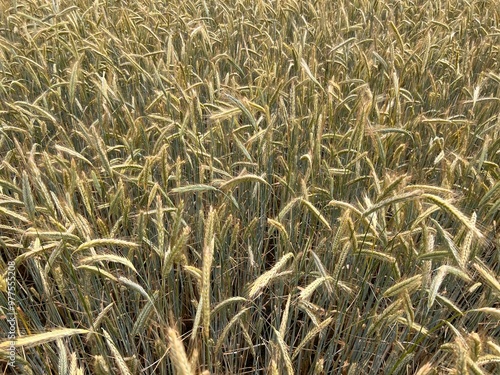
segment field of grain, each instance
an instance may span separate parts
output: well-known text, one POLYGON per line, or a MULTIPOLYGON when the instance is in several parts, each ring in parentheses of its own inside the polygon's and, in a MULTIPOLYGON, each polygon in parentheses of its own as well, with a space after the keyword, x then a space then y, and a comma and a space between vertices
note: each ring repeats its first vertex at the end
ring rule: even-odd
POLYGON ((138 374, 336 374, 340 375, 413 374, 500 374, 500 12, 499 0, 253 0, 92 0, 7 0, 0 2, 0 365, 3 374, 138 374), (9 358, 8 309, 12 305, 7 270, 10 261, 15 261, 15 362, 9 358))

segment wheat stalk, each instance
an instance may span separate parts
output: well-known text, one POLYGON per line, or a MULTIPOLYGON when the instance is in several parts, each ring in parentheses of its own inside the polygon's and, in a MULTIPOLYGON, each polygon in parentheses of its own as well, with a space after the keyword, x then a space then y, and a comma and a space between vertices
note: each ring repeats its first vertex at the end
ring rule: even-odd
POLYGON ((173 328, 167 327, 167 336, 169 344, 169 355, 178 373, 182 375, 189 375, 193 373, 191 367, 191 365, 186 354, 184 346, 181 340, 177 331, 173 328))
POLYGON ((210 279, 215 241, 214 228, 215 212, 211 207, 205 225, 205 232, 203 252, 203 258, 201 292, 203 327, 203 334, 206 340, 208 340, 210 333, 210 300, 211 286, 210 279))

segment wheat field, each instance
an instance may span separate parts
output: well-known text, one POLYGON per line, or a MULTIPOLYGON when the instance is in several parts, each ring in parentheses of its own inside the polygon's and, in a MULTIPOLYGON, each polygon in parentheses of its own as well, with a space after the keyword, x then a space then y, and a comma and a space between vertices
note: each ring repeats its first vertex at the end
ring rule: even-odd
POLYGON ((255 0, 92 0, 5 0, 0 2, 0 359, 2 374, 191 374, 364 374, 500 374, 500 346, 500 6, 498 0, 255 0), (9 307, 15 309, 15 361, 9 355, 9 307), (8 262, 15 262, 15 305, 9 287, 8 262))

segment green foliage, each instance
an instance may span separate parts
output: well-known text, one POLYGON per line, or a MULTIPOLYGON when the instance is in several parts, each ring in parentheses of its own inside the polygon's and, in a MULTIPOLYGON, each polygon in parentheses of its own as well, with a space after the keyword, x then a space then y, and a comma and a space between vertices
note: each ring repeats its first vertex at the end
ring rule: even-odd
MULTIPOLYGON (((500 203, 500 15, 497 1, 300 1, 296 0, 72 1, 21 0, 0 2, 0 241, 2 332, 7 332, 7 261, 16 260, 18 351, 15 372, 25 374, 236 374, 240 373, 313 374, 492 374, 500 372, 499 271, 498 227, 500 203)), ((6 362, 9 341, 0 342, 0 361, 6 362)))

